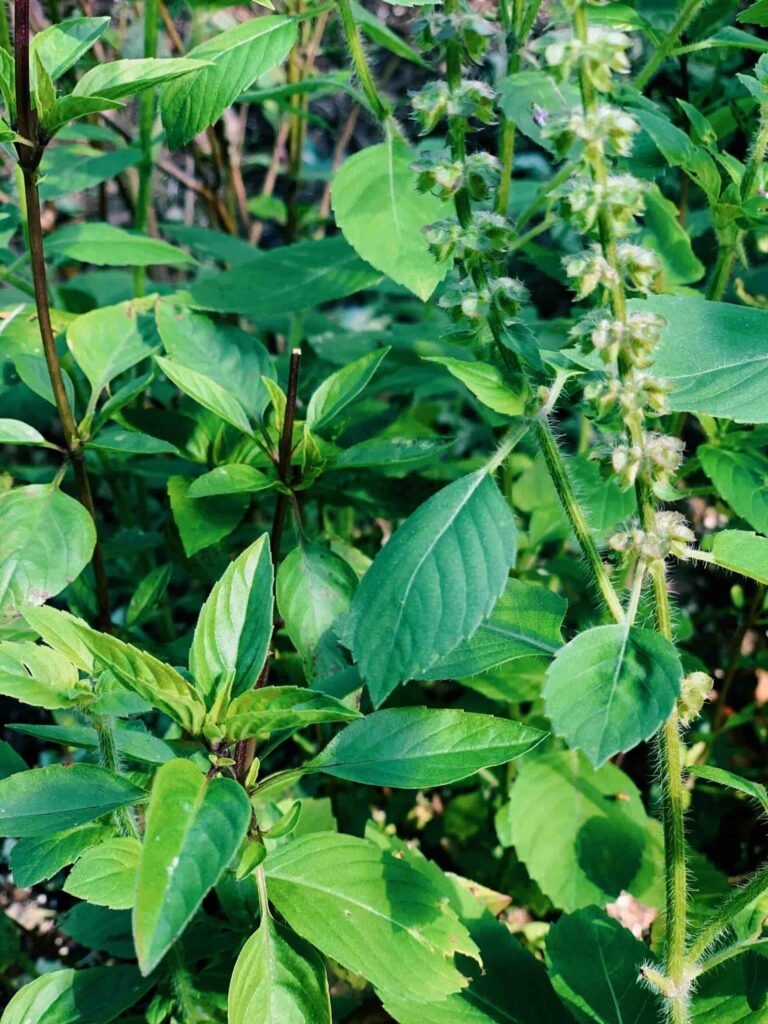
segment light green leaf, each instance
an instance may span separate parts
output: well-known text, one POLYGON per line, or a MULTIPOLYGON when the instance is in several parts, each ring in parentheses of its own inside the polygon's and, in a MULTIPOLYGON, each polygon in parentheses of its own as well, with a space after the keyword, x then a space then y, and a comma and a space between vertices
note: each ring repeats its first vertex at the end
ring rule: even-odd
POLYGON ((360 713, 335 698, 317 691, 295 686, 282 685, 265 687, 245 693, 233 700, 229 707, 224 725, 227 739, 233 741, 265 734, 284 729, 297 729, 316 724, 350 721, 360 717, 360 713))
POLYGON ((64 892, 94 904, 112 909, 128 909, 133 907, 137 868, 142 847, 138 839, 126 836, 111 838, 86 850, 78 860, 70 873, 64 886, 64 892))
POLYGON ((386 142, 365 149, 346 159, 335 176, 332 193, 333 209, 337 223, 344 236, 362 258, 426 302, 448 270, 448 262, 438 263, 430 251, 422 230, 445 215, 441 201, 430 193, 420 194, 415 189, 415 175, 410 166, 416 155, 397 134, 392 126, 388 125, 386 142))
POLYGON ((187 77, 164 88, 161 98, 160 109, 169 147, 174 149, 185 144, 218 119, 226 108, 255 80, 282 62, 293 45, 296 35, 296 21, 278 15, 248 19, 191 49, 187 57, 208 62, 208 66, 187 77))
POLYGON ((381 274, 363 261, 341 236, 324 239, 306 241, 265 251, 229 270, 207 276, 191 285, 189 292, 190 304, 196 308, 241 314, 257 322, 264 316, 284 314, 286 310, 301 310, 346 297, 375 284, 381 279, 381 274))
POLYGON ((67 329, 67 343, 70 351, 90 383, 95 396, 117 376, 151 356, 157 350, 157 337, 151 317, 147 315, 148 305, 146 300, 126 302, 93 310, 76 318, 67 329))
POLYGON ((476 956, 477 949, 463 926, 442 904, 441 895, 422 872, 364 839, 330 833, 316 833, 294 840, 268 855, 265 865, 269 897, 291 928, 330 957, 369 980, 375 987, 427 1002, 443 999, 468 984, 453 962, 454 953, 476 956))
POLYGON ((0 492, 0 534, 4 540, 0 552, 0 625, 8 623, 17 617, 25 606, 42 604, 61 591, 79 575, 90 561, 96 538, 93 522, 90 515, 79 502, 52 485, 31 485, 0 492))
POLYGON ((244 789, 232 779, 219 777, 209 780, 189 760, 177 759, 162 766, 156 774, 146 818, 146 830, 138 872, 136 899, 133 912, 133 933, 140 969, 145 976, 154 969, 186 927, 207 893, 216 883, 233 858, 245 836, 251 819, 251 807, 244 789))
POLYGON ((677 207, 663 195, 657 185, 653 184, 644 194, 645 206, 642 223, 642 232, 639 239, 640 244, 657 253, 663 267, 665 284, 672 287, 697 282, 704 276, 706 268, 694 253, 688 234, 679 222, 677 207))
POLYGON ((425 671, 469 636, 490 613, 503 590, 516 554, 516 526, 508 506, 484 469, 453 482, 424 503, 392 537, 363 578, 344 623, 344 640, 351 648, 375 705, 379 706, 399 683, 425 671))
POLYGON ((670 396, 670 409, 729 418, 741 423, 768 423, 768 352, 761 341, 768 328, 768 311, 721 302, 712 302, 688 296, 655 296, 647 300, 635 300, 630 303, 632 310, 658 313, 668 321, 656 354, 653 372, 670 380, 673 390, 670 396))
POLYGON ((518 416, 524 413, 526 405, 526 395, 521 391, 515 391, 507 385, 501 372, 494 366, 488 363, 473 360, 467 361, 443 357, 425 357, 428 361, 445 366, 452 375, 467 387, 480 402, 494 411, 507 416, 518 416))
POLYGON ((188 264, 193 261, 185 252, 163 241, 105 223, 74 223, 59 228, 46 238, 46 251, 48 255, 101 266, 130 266, 143 267, 157 265, 179 265, 188 264))
POLYGON ((33 91, 34 106, 40 121, 45 127, 49 127, 49 121, 56 103, 56 89, 45 67, 40 60, 39 55, 35 54, 32 59, 35 67, 35 85, 33 91))
POLYGON ((204 60, 183 58, 145 58, 126 60, 119 59, 98 64, 85 73, 79 80, 73 90, 72 95, 77 97, 94 96, 110 99, 115 99, 128 97, 206 68, 204 60))
POLYGON ((559 650, 549 668, 543 693, 546 711, 556 733, 564 737, 570 745, 583 751, 596 768, 613 755, 628 750, 654 735, 673 709, 679 695, 683 671, 679 657, 671 643, 652 630, 629 627, 624 624, 610 624, 585 630, 559 650))
POLYGON ((0 1024, 94 1024, 109 1024, 137 1002, 152 984, 141 977, 134 967, 121 965, 80 970, 67 969, 45 973, 20 989, 11 1000, 0 1019, 0 1024))
POLYGON ((236 463, 217 467, 194 480, 189 489, 189 497, 194 499, 235 494, 250 494, 273 488, 275 482, 264 473, 249 465, 236 463))
POLYGON ((367 354, 326 378, 313 394, 309 403, 306 416, 307 427, 311 430, 320 430, 326 426, 351 402, 358 396, 371 380, 389 350, 385 348, 367 354))
POLYGON ((0 835, 23 838, 45 836, 55 831, 86 823, 119 808, 135 804, 146 796, 145 792, 123 777, 100 767, 82 764, 69 765, 52 765, 16 774, 0 782, 0 835))
POLYGON ((460 711, 413 707, 391 709, 374 712, 343 729, 320 754, 307 764, 308 770, 317 770, 344 779, 369 785, 414 789, 446 785, 464 778, 483 768, 505 763, 534 748, 547 734, 518 723, 491 716, 460 711))
POLYGON ((716 533, 711 553, 715 563, 724 568, 756 580, 764 585, 768 585, 768 539, 747 531, 727 530, 716 533))
POLYGON ((79 620, 75 620, 73 624, 80 639, 91 653, 96 663, 110 670, 122 685, 137 693, 155 707, 167 714, 192 735, 199 735, 205 714, 205 705, 191 685, 176 670, 137 648, 114 637, 92 629, 79 620))
POLYGON ((48 134, 53 136, 71 122, 80 118, 107 110, 119 109, 124 105, 119 101, 113 100, 102 97, 81 97, 69 95, 56 99, 43 124, 48 134))
POLYGON ((749 24, 755 24, 764 27, 768 27, 768 0, 756 0, 756 2, 737 15, 737 21, 749 24))
POLYGON ((205 408, 217 415, 243 433, 250 436, 252 429, 246 413, 236 398, 224 387, 212 378, 164 357, 156 356, 156 361, 165 375, 184 392, 205 408))
POLYGON ((80 637, 77 624, 85 625, 79 619, 67 612, 44 606, 25 609, 23 615, 28 625, 39 634, 44 641, 85 673, 91 673, 93 669, 93 656, 80 637))
POLYGON ((320 639, 340 614, 346 611, 358 584, 358 577, 349 564, 337 554, 321 545, 307 542, 301 539, 298 547, 291 551, 281 563, 277 576, 276 596, 277 606, 291 641, 304 660, 306 676, 312 678, 312 655, 320 639))
POLYGON ((23 888, 35 885, 54 876, 63 868, 74 862, 89 848, 111 837, 113 833, 113 827, 100 825, 82 825, 59 832, 49 833, 36 838, 21 839, 13 845, 10 857, 10 862, 15 884, 23 888))
POLYGON ((731 506, 737 514, 744 519, 756 530, 768 535, 768 458, 758 451, 742 451, 702 444, 696 451, 703 468, 714 484, 720 494, 731 506))
POLYGON ((188 494, 192 481, 182 475, 169 478, 167 487, 173 516, 181 538, 185 553, 189 558, 227 536, 234 530, 244 515, 249 499, 247 494, 236 494, 200 499, 190 498, 188 494))
POLYGON ((575 84, 568 82, 560 83, 544 71, 522 71, 502 79, 499 84, 500 106, 505 116, 526 136, 551 153, 556 152, 552 139, 542 135, 542 124, 534 118, 537 106, 545 110, 550 120, 570 111, 580 103, 579 91, 575 84))
POLYGON ((274 375, 272 358, 262 343, 253 335, 232 324, 216 323, 206 316, 172 306, 167 302, 159 302, 156 309, 157 327, 168 355, 176 364, 187 367, 213 379, 236 399, 249 416, 257 420, 262 414, 268 398, 261 377, 274 375))
POLYGON ((372 42, 383 47, 401 58, 424 67, 428 66, 426 62, 418 52, 411 47, 382 20, 369 11, 355 0, 351 0, 350 5, 356 22, 364 34, 370 38, 372 42))
POLYGON ((28 642, 0 642, 0 693, 30 705, 50 710, 71 707, 79 700, 87 697, 87 692, 77 687, 79 677, 77 669, 66 657, 47 647, 28 642))
POLYGON ((562 645, 560 632, 567 605, 563 598, 545 588, 514 579, 509 579, 489 618, 480 625, 470 639, 461 643, 417 678, 426 679, 460 678, 477 675, 516 659, 539 655, 548 656, 554 655, 562 645))
POLYGON ((88 441, 88 448, 93 450, 104 451, 114 454, 128 454, 147 455, 170 454, 180 455, 178 449, 168 442, 134 430, 129 430, 114 425, 101 431, 94 439, 88 441))
POLYGON ((687 774, 695 778, 715 783, 741 793, 757 801, 764 811, 768 811, 768 791, 763 784, 745 779, 729 771, 709 765, 693 765, 687 769, 687 774))
POLYGON ((322 960, 310 945, 266 915, 241 951, 234 968, 228 995, 228 1024, 321 1024, 331 1024, 331 1013, 326 970, 322 960))
POLYGON ((361 469, 372 468, 388 470, 401 474, 421 468, 435 461, 452 446, 453 441, 440 438, 379 437, 360 442, 343 451, 334 458, 328 469, 361 469))
POLYGON ((126 625, 130 628, 136 626, 150 616, 152 612, 165 595, 171 577, 172 569, 170 563, 162 566, 157 566, 141 579, 130 599, 126 613, 126 625))
POLYGON ((642 981, 639 970, 649 959, 646 945, 634 937, 629 929, 597 907, 589 907, 561 917, 548 932, 546 946, 552 982, 561 999, 580 1024, 654 1024, 658 1021, 657 996, 642 981))
POLYGON ((190 669, 196 688, 210 707, 221 687, 228 686, 233 697, 246 693, 256 685, 266 660, 273 630, 273 572, 267 535, 263 534, 230 564, 221 578, 214 586, 199 614, 190 651, 190 669))
MULTIPOLYGON (((158 765, 172 759, 175 755, 172 749, 162 740, 150 733, 137 728, 114 726, 112 732, 117 752, 128 760, 144 764, 158 765)), ((49 742, 95 750, 99 748, 100 741, 97 729, 87 726, 32 725, 15 723, 9 726, 12 730, 49 742)))
POLYGON ((639 791, 627 775, 609 762, 597 770, 591 768, 585 757, 576 751, 561 751, 521 760, 508 802, 497 815, 497 830, 503 846, 512 846, 532 877, 557 907, 570 912, 592 904, 604 905, 625 890, 648 905, 663 905, 662 850, 655 842, 639 791))
MULTIPOLYGON (((48 27, 34 36, 30 44, 30 57, 37 55, 54 81, 60 77, 84 55, 104 33, 109 26, 110 17, 91 18, 83 17, 66 19, 48 27)), ((35 84, 34 61, 31 61, 31 74, 33 88, 35 84)))

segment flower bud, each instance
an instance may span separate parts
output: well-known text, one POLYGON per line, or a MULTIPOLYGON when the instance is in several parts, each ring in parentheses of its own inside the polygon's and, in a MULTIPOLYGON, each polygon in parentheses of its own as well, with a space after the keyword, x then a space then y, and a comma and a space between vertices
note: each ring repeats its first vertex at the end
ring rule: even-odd
POLYGON ((713 686, 713 680, 707 673, 696 671, 691 673, 682 680, 680 696, 678 700, 677 707, 681 725, 685 728, 689 727, 696 718, 698 718, 713 686))

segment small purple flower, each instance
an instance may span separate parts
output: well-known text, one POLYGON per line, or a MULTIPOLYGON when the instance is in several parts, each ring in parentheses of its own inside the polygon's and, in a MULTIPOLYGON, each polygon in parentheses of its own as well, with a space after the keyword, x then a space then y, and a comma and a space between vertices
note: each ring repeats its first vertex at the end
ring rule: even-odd
POLYGON ((534 122, 537 126, 542 127, 546 124, 548 117, 548 111, 534 102, 531 107, 533 111, 532 118, 534 122))

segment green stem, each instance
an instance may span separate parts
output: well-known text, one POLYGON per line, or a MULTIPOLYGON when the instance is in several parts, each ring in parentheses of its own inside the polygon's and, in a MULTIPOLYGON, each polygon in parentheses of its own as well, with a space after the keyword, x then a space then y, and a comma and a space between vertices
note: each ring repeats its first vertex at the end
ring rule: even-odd
MULTIPOLYGON (((117 774, 121 772, 120 760, 111 723, 108 719, 99 717, 93 715, 92 722, 97 733, 101 762, 103 767, 117 774)), ((121 835, 139 838, 139 831, 133 814, 129 808, 118 808, 114 813, 114 820, 118 831, 121 835)))
POLYGON ((700 965, 692 970, 690 975, 692 980, 734 958, 745 953, 753 952, 760 949, 765 950, 768 940, 763 939, 759 940, 748 939, 739 942, 720 950, 704 960, 700 965))
MULTIPOLYGON (((134 219, 134 227, 139 231, 146 232, 148 225, 151 200, 153 166, 152 153, 152 142, 155 106, 155 91, 149 88, 139 96, 139 143, 141 158, 138 168, 139 180, 134 219)), ((159 11, 158 0, 144 0, 144 58, 153 58, 157 56, 159 11)), ((134 294, 137 298, 145 293, 146 271, 144 267, 135 267, 134 272, 134 294)))
POLYGON ((384 122, 391 113, 389 106, 384 102, 379 94, 376 84, 368 64, 349 0, 336 0, 343 28, 361 87, 372 111, 380 122, 384 122))
POLYGON ((661 65, 668 57, 680 38, 694 18, 709 0, 687 0, 680 12, 679 16, 666 36, 659 43, 650 59, 636 77, 634 86, 640 91, 645 87, 658 70, 661 65))
POLYGON ((493 474, 522 439, 528 432, 532 423, 527 420, 523 420, 511 428, 502 440, 497 450, 487 464, 487 473, 493 474))
POLYGON ((6 5, 6 0, 0 0, 0 46, 10 53, 12 48, 11 38, 9 24, 8 11, 6 5))
MULTIPOLYGON (((740 194, 742 203, 751 198, 754 194, 760 169, 765 159, 768 148, 768 104, 761 105, 759 123, 755 134, 749 159, 746 166, 741 184, 740 194)), ((725 245, 720 246, 715 266, 707 291, 707 298, 714 301, 721 301, 731 277, 737 253, 746 233, 745 231, 737 231, 725 245)))
POLYGON ((724 900, 719 909, 693 939, 688 956, 688 963, 693 966, 699 962, 713 943, 731 926, 735 916, 743 910, 754 900, 768 889, 768 864, 766 864, 743 886, 735 890, 724 900))
POLYGON ((573 488, 550 425, 546 418, 538 417, 535 424, 536 435, 548 470, 561 502, 583 554, 587 562, 601 597, 614 620, 618 623, 624 620, 624 610, 601 557, 583 510, 574 493, 573 488))

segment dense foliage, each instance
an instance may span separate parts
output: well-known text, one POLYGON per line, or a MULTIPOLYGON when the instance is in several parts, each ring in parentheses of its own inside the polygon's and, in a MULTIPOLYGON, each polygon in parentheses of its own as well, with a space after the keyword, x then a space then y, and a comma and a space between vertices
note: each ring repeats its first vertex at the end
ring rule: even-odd
POLYGON ((0 741, 0 1024, 396 1022, 400 1024, 760 1024, 768 1018, 768 873, 765 858, 768 575, 768 202, 768 0, 664 0, 476 0, 280 0, 257 7, 196 0, 89 3, 0 4, 0 146, 6 171, 0 207, 0 694, 6 738, 0 741))

